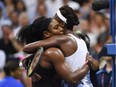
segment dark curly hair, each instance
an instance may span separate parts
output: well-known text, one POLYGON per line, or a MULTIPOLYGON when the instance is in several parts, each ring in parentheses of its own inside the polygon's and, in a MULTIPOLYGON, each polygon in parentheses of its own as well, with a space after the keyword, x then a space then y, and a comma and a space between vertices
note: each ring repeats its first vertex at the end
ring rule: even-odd
POLYGON ((62 12, 60 13, 67 19, 66 23, 67 21, 66 27, 68 30, 72 30, 74 25, 78 25, 79 24, 79 20, 73 9, 67 5, 64 6, 62 6, 62 7, 58 9, 62 12))
POLYGON ((86 44, 88 50, 90 50, 90 39, 87 34, 81 31, 81 33, 76 32, 75 34, 80 38, 84 40, 86 44))
POLYGON ((33 42, 37 41, 38 40, 42 40, 43 38, 43 31, 47 31, 48 29, 49 23, 50 23, 52 19, 51 18, 47 18, 43 16, 38 18, 31 24, 26 26, 25 26, 20 29, 16 38, 19 42, 27 44, 33 42))
POLYGON ((4 67, 4 71, 6 75, 6 76, 10 76, 11 74, 11 72, 13 72, 17 70, 19 66, 19 60, 11 60, 7 62, 4 67))

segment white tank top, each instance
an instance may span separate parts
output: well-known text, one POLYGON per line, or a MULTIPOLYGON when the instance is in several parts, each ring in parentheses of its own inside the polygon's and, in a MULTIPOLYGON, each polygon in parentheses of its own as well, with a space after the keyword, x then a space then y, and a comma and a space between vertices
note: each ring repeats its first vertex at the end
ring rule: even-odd
POLYGON ((83 39, 80 39, 71 34, 67 34, 74 38, 77 44, 77 50, 75 51, 76 52, 71 55, 67 57, 65 57, 66 62, 69 64, 73 72, 78 69, 82 67, 84 64, 86 60, 86 56, 88 51, 87 48, 87 47, 83 39), (78 58, 78 59, 77 60, 77 58, 78 58))
MULTIPOLYGON (((86 44, 84 40, 79 38, 78 38, 72 34, 67 34, 74 38, 77 44, 77 50, 75 51, 76 52, 71 55, 67 57, 65 57, 65 60, 70 67, 72 71, 73 72, 81 68, 84 64, 86 60, 86 56, 88 52, 86 44)), ((93 87, 90 80, 89 71, 86 76, 78 83, 75 85, 77 86, 73 86, 75 87, 93 87)), ((68 85, 70 84, 65 83, 65 81, 62 82, 62 87, 73 87, 71 86, 68 85)))

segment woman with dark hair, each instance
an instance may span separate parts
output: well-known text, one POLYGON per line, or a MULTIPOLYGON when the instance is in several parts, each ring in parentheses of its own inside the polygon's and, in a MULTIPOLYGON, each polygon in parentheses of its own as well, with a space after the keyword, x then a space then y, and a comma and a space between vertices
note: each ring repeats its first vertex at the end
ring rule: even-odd
POLYGON ((5 76, 1 82, 0 80, 0 87, 24 87, 24 83, 23 85, 22 82, 19 80, 22 76, 22 69, 19 65, 19 60, 13 60, 11 61, 12 60, 9 61, 5 64, 4 69, 5 76))
POLYGON ((25 4, 23 0, 17 0, 16 3, 16 7, 15 5, 16 9, 15 10, 19 13, 25 12, 27 10, 25 4))
MULTIPOLYGON (((57 47, 61 49, 65 57, 65 61, 69 64, 72 70, 73 71, 74 71, 82 67, 85 62, 86 59, 87 49, 85 42, 80 38, 78 37, 79 38, 75 37, 72 33, 71 35, 72 32, 73 34, 72 29, 74 25, 78 25, 79 24, 78 17, 76 16, 71 8, 67 6, 63 6, 65 7, 61 7, 60 10, 58 10, 56 15, 50 24, 51 28, 53 28, 57 30, 58 29, 62 27, 64 28, 64 33, 68 35, 61 35, 55 34, 55 36, 50 34, 50 32, 49 31, 45 32, 44 31, 45 36, 49 39, 47 39, 40 41, 39 41, 32 43, 29 42, 31 44, 29 44, 24 47, 24 51, 28 53, 32 53, 36 51, 37 50, 39 46, 43 46, 44 48, 53 47, 57 47), (67 16, 65 17, 66 16, 62 14, 63 10, 65 14, 66 13, 67 16), (53 24, 56 23, 56 25, 53 24), (83 45, 83 49, 82 47, 83 45), (72 20, 69 20, 70 19, 72 20)), ((78 82, 75 86, 83 85, 84 86, 88 86, 89 84, 89 87, 93 85, 89 83, 91 82, 90 81, 88 77, 89 74, 87 74, 83 80, 79 83, 78 82)), ((28 43, 28 39, 24 37, 22 39, 20 34, 19 33, 19 39, 20 41, 28 43)), ((96 66, 94 66, 94 69, 98 68, 98 65, 96 61, 92 59, 95 64, 96 62, 96 66)), ((62 85, 64 86, 62 87, 65 87, 65 85, 71 86, 71 84, 68 84, 64 82, 62 85)), ((33 33, 29 33, 32 35, 27 35, 29 36, 33 35, 32 34, 33 33)), ((35 38, 39 38, 37 37, 32 37, 35 38)), ((33 29, 35 32, 36 30, 35 28, 35 30, 33 29)))
MULTIPOLYGON (((66 65, 65 59, 63 54, 60 50, 60 49, 54 47, 50 47, 52 48, 45 49, 44 53, 40 61, 40 63, 36 71, 34 72, 38 74, 42 77, 39 81, 38 81, 33 84, 33 87, 55 87, 55 83, 54 83, 53 79, 56 73, 57 72, 60 76, 61 77, 66 81, 72 84, 74 84, 78 82, 85 76, 89 69, 86 65, 89 64, 89 62, 86 63, 88 64, 83 64, 81 69, 75 70, 77 71, 72 72, 67 64, 66 65)), ((49 18, 41 17, 37 19, 36 19, 32 24, 28 26, 27 31, 25 28, 18 33, 20 34, 18 35, 24 35, 21 38, 18 38, 24 42, 25 40, 24 36, 25 37, 29 39, 30 38, 31 41, 37 40, 33 38, 32 38, 33 37, 35 37, 35 33, 38 32, 38 36, 36 36, 38 40, 46 39, 47 38, 51 36, 58 35, 65 36, 61 34, 63 34, 63 30, 60 26, 59 23, 54 20, 53 20, 49 18), (27 36, 30 36, 31 33, 31 38, 29 37, 27 36), (23 30, 25 30, 25 35, 24 32, 24 31, 23 30)), ((93 68, 94 68, 94 62, 91 61, 91 62, 93 65, 89 65, 93 68)), ((87 56, 87 58, 90 62, 91 57, 87 56)), ((30 43, 31 42, 27 42, 28 40, 26 39, 26 43, 30 43)), ((76 66, 78 66, 77 64, 76 66)))

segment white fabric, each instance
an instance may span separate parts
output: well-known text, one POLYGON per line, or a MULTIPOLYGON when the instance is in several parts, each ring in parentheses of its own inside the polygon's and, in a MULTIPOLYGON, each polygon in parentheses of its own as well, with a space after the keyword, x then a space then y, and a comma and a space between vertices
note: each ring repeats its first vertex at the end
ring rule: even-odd
MULTIPOLYGON (((66 57, 65 58, 65 59, 67 63, 68 65, 69 63, 71 70, 72 68, 72 72, 73 72, 81 68, 84 64, 86 60, 86 56, 88 52, 86 44, 83 39, 80 39, 71 34, 69 34, 70 36, 74 38, 77 44, 77 48, 78 47, 75 53, 70 56, 66 57)), ((92 85, 90 80, 90 76, 89 71, 84 78, 78 83, 77 83, 75 87, 93 87, 93 85, 92 85)), ((64 83, 62 87, 70 87, 68 85, 70 84, 64 83)))
POLYGON ((65 57, 67 63, 71 66, 72 70, 73 71, 74 71, 82 67, 86 60, 86 55, 88 51, 87 52, 87 48, 85 42, 81 39, 78 38, 71 34, 69 34, 70 36, 74 38, 77 43, 77 47, 78 47, 75 53, 68 57, 65 57), (78 58, 78 59, 77 60, 77 58, 78 58))
POLYGON ((5 51, 0 50, 0 69, 4 69, 3 68, 5 64, 6 56, 4 52, 5 51))
POLYGON ((37 6, 38 2, 38 0, 23 0, 26 6, 27 10, 27 14, 29 18, 31 24, 33 22, 33 18, 34 18, 37 6))
POLYGON ((79 10, 80 8, 80 7, 79 3, 72 1, 70 1, 66 4, 70 6, 68 7, 70 7, 74 10, 79 10))
POLYGON ((45 3, 47 10, 47 17, 54 17, 54 16, 59 8, 62 6, 62 0, 53 0, 55 1, 51 0, 44 0, 45 2, 45 3))
POLYGON ((57 11, 57 16, 64 22, 66 23, 67 19, 61 14, 60 10, 57 11))

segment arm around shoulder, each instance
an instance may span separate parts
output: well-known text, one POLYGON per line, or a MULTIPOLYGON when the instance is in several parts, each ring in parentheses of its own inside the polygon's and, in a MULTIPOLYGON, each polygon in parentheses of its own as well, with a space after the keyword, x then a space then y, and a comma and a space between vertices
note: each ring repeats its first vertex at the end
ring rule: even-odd
POLYGON ((45 55, 47 56, 49 62, 52 63, 56 71, 61 77, 63 79, 68 82, 72 84, 76 84, 77 83, 84 78, 84 77, 87 73, 89 69, 90 68, 86 65, 80 69, 79 69, 74 72, 72 72, 70 67, 65 61, 65 59, 63 53, 57 48, 50 48, 45 51, 45 55))

